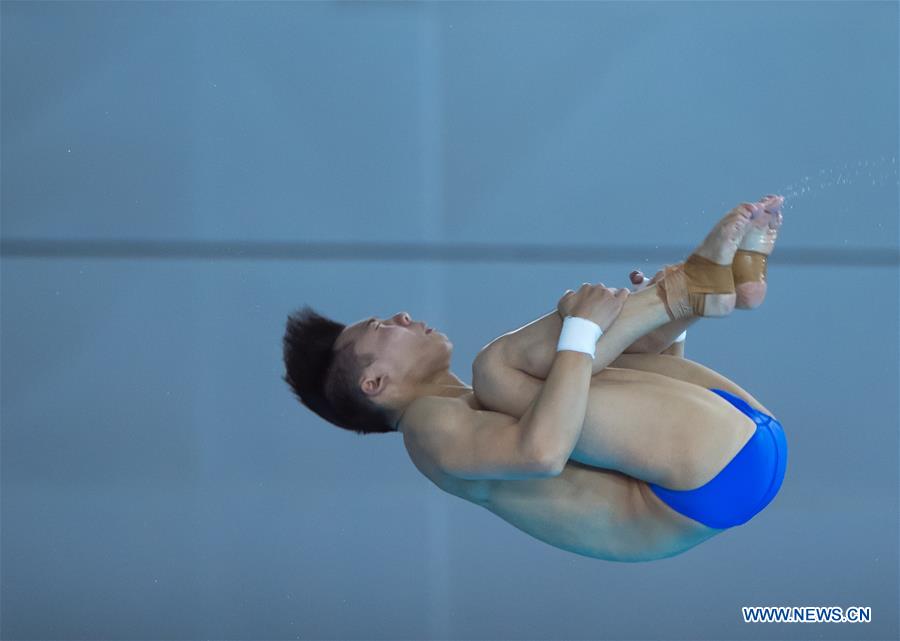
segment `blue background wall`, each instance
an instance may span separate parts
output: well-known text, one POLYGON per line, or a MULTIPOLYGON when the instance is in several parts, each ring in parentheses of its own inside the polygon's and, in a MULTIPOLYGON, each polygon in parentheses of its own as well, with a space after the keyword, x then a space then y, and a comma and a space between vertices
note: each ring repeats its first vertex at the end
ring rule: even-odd
POLYGON ((249 3, 2 3, 2 639, 435 639, 778 639, 898 638, 898 6, 896 2, 249 3), (469 383, 472 357, 490 340, 551 310, 565 290, 586 281, 626 287, 630 269, 654 270, 684 257, 726 210, 769 193, 786 195, 784 230, 770 264, 770 293, 763 307, 692 327, 686 355, 736 380, 780 416, 792 446, 788 475, 778 499, 752 521, 675 558, 647 564, 617 564, 576 556, 530 538, 485 510, 440 492, 414 469, 397 435, 362 437, 333 428, 295 402, 282 380, 281 339, 287 314, 305 303, 343 322, 405 310, 446 332, 455 344, 453 370, 469 383), (874 609, 869 625, 746 625, 739 614, 743 605, 864 605, 874 609))

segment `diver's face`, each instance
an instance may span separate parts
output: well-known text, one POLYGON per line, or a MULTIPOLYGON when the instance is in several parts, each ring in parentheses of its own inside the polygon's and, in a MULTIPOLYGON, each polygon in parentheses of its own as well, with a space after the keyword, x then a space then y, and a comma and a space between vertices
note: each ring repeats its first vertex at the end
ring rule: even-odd
POLYGON ((344 328, 335 347, 340 348, 349 340, 354 342, 354 351, 358 354, 374 354, 375 360, 369 368, 375 368, 377 374, 384 373, 395 381, 415 381, 442 368, 449 368, 449 356, 452 350, 452 344, 445 334, 430 328, 423 321, 413 321, 408 313, 400 312, 387 318, 369 317, 344 328))

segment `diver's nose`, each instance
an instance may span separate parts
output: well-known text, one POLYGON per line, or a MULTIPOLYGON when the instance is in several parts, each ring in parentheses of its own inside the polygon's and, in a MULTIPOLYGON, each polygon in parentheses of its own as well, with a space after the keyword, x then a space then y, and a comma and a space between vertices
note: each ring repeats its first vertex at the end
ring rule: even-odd
POLYGON ((407 324, 412 323, 410 315, 406 312, 402 312, 398 314, 398 316, 399 320, 404 323, 407 324))

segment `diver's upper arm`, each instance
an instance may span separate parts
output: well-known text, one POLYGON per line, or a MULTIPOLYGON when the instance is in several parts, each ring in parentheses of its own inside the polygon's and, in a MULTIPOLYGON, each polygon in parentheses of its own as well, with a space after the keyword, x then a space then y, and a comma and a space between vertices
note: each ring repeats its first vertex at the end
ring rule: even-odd
POLYGON ((523 479, 549 477, 558 474, 559 470, 554 461, 527 451, 524 445, 523 429, 519 421, 511 416, 497 412, 473 409, 458 399, 440 399, 434 409, 427 427, 416 431, 416 438, 440 468, 448 474, 465 479, 523 479))

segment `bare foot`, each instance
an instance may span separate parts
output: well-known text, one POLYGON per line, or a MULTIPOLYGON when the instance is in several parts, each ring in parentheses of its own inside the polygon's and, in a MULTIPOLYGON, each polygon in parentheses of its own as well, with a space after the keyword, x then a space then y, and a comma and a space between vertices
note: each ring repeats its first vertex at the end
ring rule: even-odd
MULTIPOLYGON (((782 211, 784 197, 770 194, 759 201, 761 208, 755 211, 738 248, 766 256, 772 254, 778 232, 783 220, 782 211)), ((765 263, 762 263, 762 273, 747 282, 739 282, 750 277, 741 275, 752 269, 742 259, 735 262, 733 268, 735 279, 736 307, 742 309, 752 309, 758 307, 764 300, 767 290, 765 263)))
POLYGON ((693 254, 701 256, 721 265, 730 265, 737 249, 747 230, 752 217, 763 207, 758 203, 754 204, 744 202, 736 207, 719 220, 693 254))

